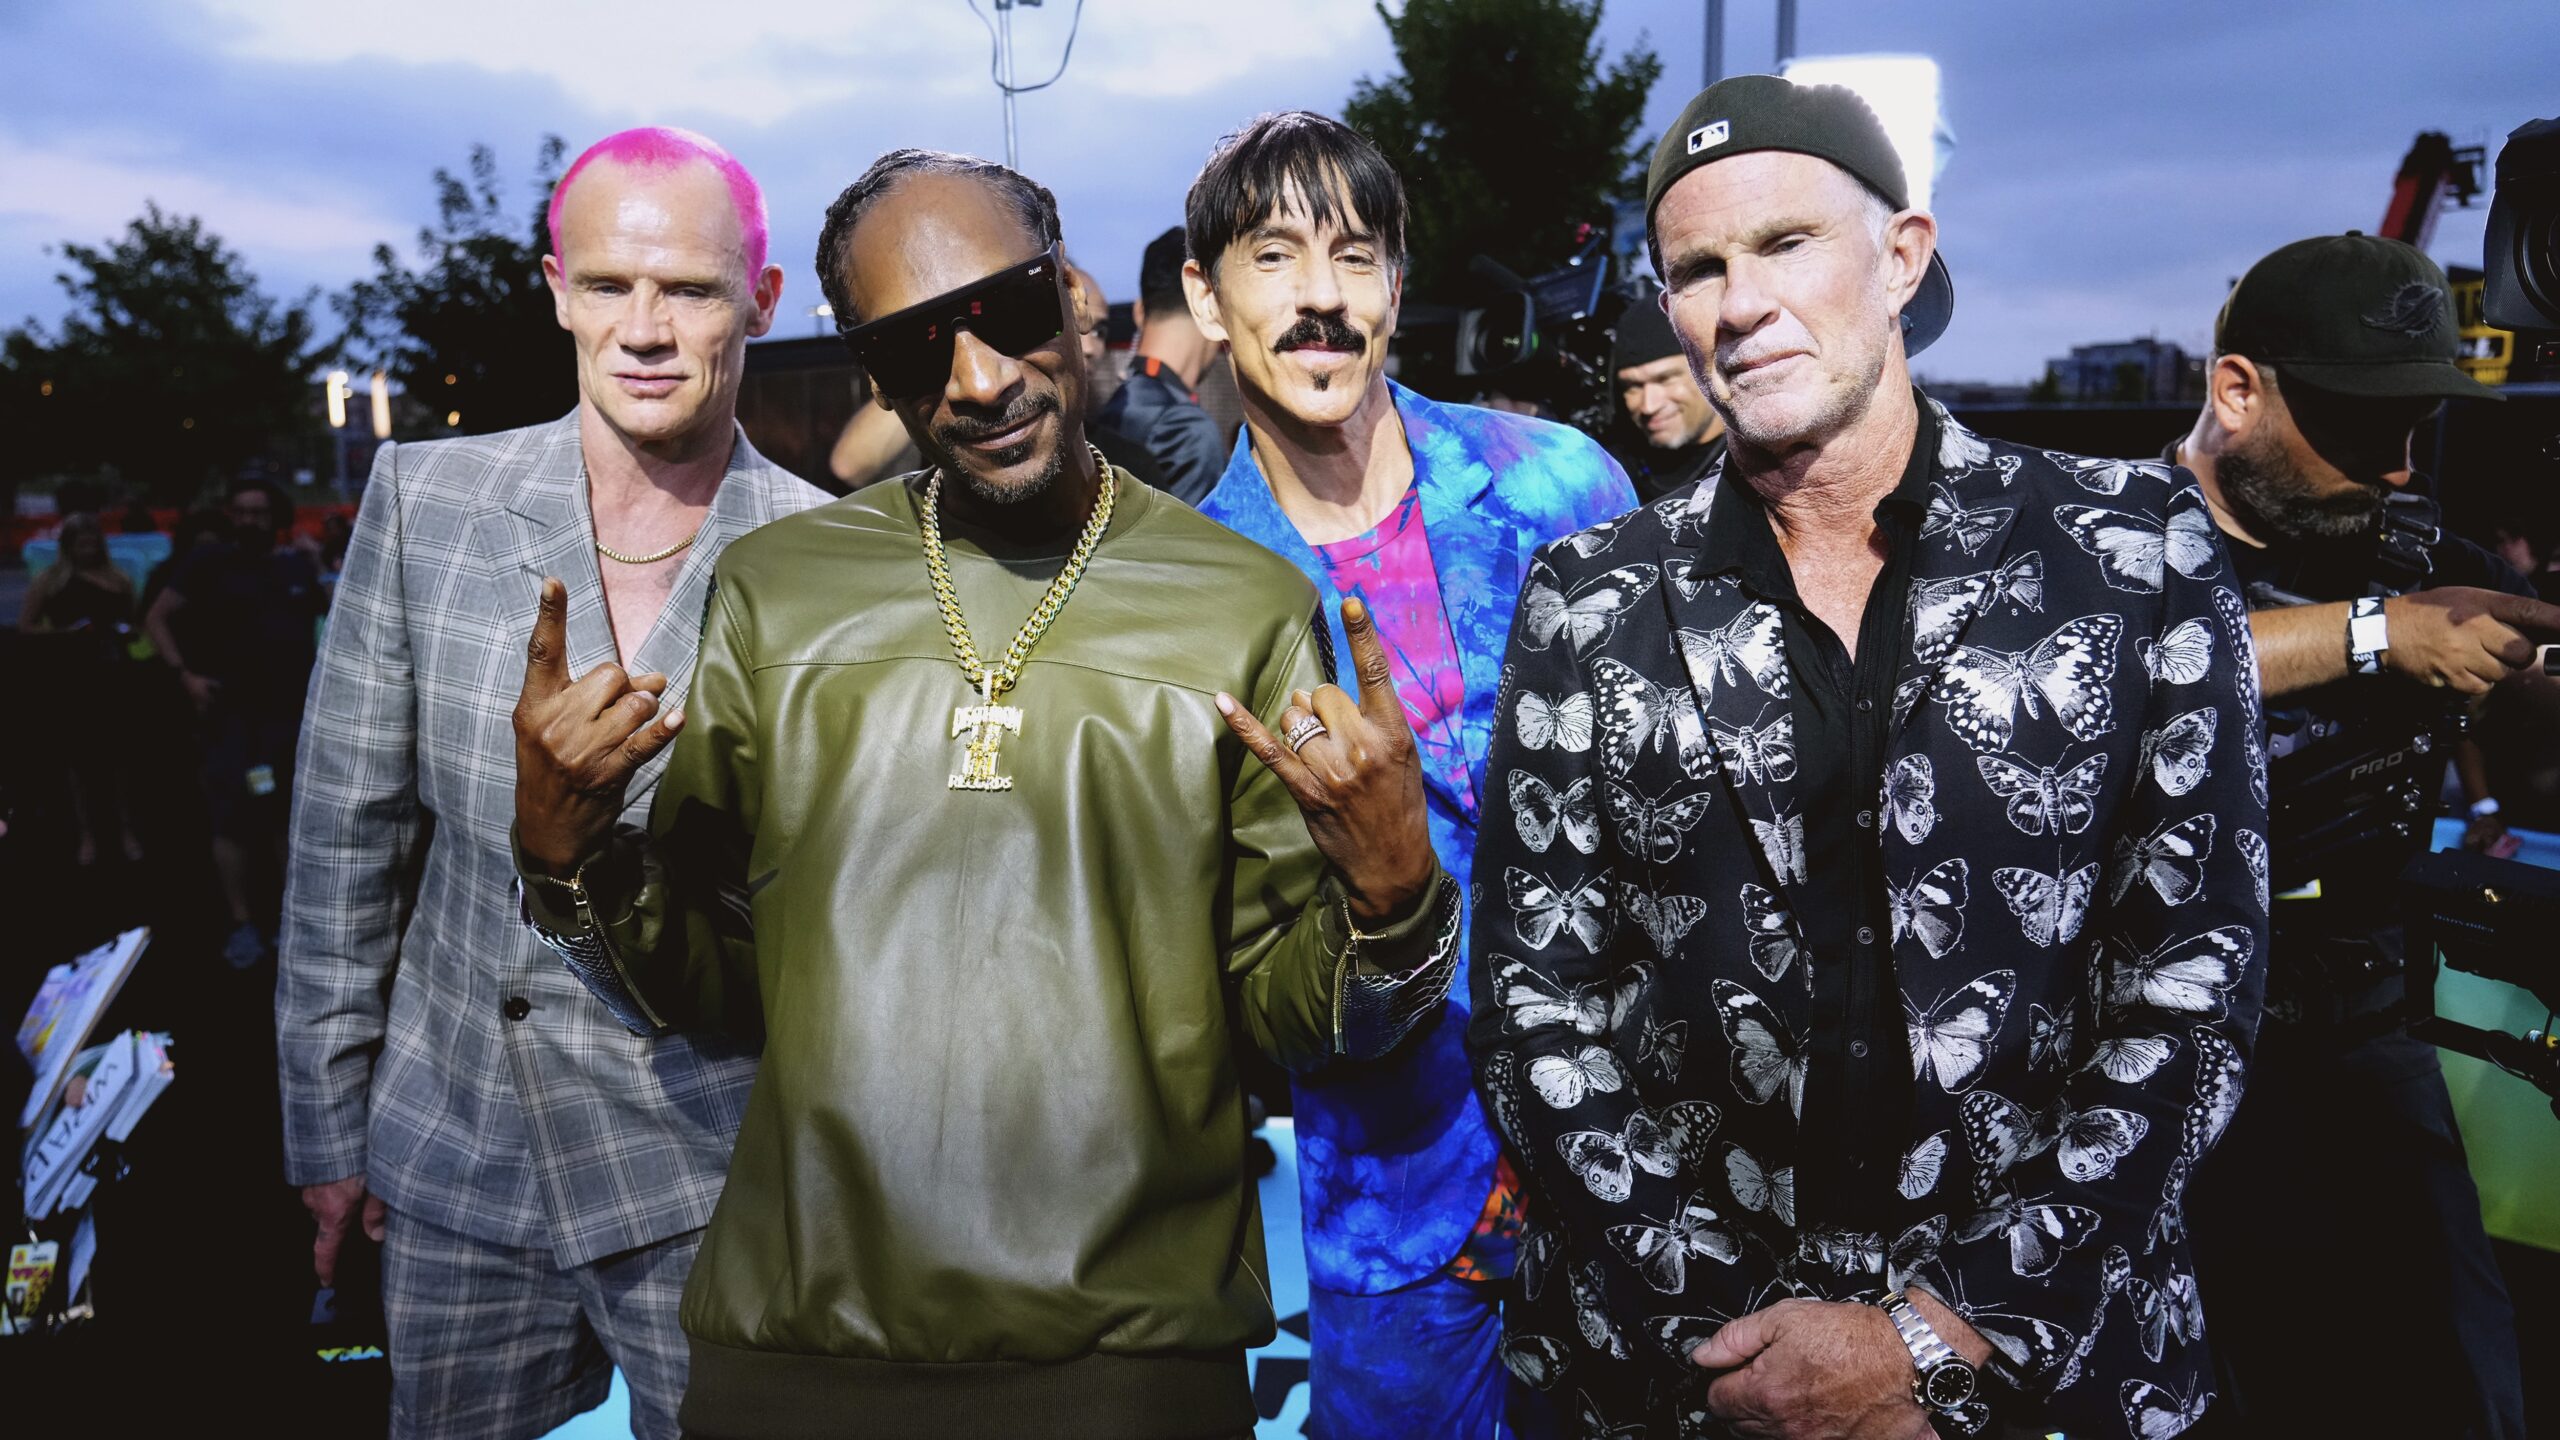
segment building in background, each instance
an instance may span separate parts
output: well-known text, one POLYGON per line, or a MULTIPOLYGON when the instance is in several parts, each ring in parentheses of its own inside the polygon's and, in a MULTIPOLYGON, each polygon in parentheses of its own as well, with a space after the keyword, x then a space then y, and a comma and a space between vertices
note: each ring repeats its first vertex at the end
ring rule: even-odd
POLYGON ((2187 354, 2179 345, 2152 336, 2119 342, 2102 342, 2074 347, 2068 357, 2048 360, 2044 379, 2033 398, 2049 403, 2176 404, 2201 401, 2204 395, 2204 358, 2187 354))

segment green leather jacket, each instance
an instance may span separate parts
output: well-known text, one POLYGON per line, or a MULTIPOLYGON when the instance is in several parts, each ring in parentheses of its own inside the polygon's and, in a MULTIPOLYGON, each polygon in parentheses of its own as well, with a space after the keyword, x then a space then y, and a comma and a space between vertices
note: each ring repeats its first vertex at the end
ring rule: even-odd
MULTIPOLYGON (((1079 586, 1007 698, 1024 720, 1000 745, 1009 792, 955 791, 954 707, 972 702, 925 579, 911 478, 755 530, 723 554, 680 739, 658 785, 649 837, 630 835, 582 868, 579 896, 527 875, 529 917, 634 1027, 717 1026, 764 1041, 764 1061, 681 1312, 694 1352, 684 1426, 701 1435, 1077 1433, 1180 1436, 1250 1428, 1240 1353, 1274 1334, 1233 1034, 1293 1068, 1382 1053, 1446 991, 1458 899, 1449 880, 1372 957, 1406 972, 1381 979, 1348 962, 1344 914, 1291 796, 1227 731, 1212 701, 1224 689, 1266 717, 1326 676, 1311 587, 1284 561, 1121 474, 1113 519, 1079 586)), ((945 527, 954 586, 982 653, 998 653, 1064 558, 945 527)))

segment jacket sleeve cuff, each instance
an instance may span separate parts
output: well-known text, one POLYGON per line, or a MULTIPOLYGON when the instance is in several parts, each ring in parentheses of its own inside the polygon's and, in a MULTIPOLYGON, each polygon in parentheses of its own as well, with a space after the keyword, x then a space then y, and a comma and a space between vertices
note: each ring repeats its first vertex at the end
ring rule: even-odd
POLYGON ((1338 883, 1328 879, 1324 920, 1329 946, 1338 957, 1335 1005, 1335 1052, 1345 1058, 1372 1059, 1390 1052, 1422 1022, 1442 1008, 1454 979, 1462 926, 1458 887, 1441 871, 1411 915, 1384 930, 1365 934, 1354 943, 1338 883))
MULTIPOLYGON (((581 906, 579 884, 551 879, 534 866, 511 831, 511 843, 518 875, 515 887, 520 918, 537 941, 560 958, 574 976, 626 1029, 641 1037, 666 1034, 669 1028, 634 990, 602 924, 594 912, 593 898, 581 906)), ((580 864, 577 876, 604 869, 601 853, 580 864)))

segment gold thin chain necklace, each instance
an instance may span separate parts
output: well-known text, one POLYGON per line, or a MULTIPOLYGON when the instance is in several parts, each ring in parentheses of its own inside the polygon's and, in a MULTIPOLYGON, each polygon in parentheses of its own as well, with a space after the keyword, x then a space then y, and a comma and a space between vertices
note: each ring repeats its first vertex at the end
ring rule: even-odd
MULTIPOLYGON (((605 545, 598 533, 594 540, 594 550, 607 558, 626 565, 644 565, 658 562, 682 552, 694 544, 708 518, 707 508, 704 520, 697 523, 696 529, 681 540, 661 550, 645 555, 630 555, 605 545)), ((588 490, 592 483, 582 457, 580 480, 582 490, 588 490)), ((591 528, 594 523, 591 513, 591 528)))
POLYGON ((919 511, 919 528, 930 582, 954 655, 970 684, 983 695, 983 703, 955 707, 950 737, 968 736, 962 770, 949 776, 949 789, 983 791, 1010 790, 1013 778, 995 771, 1001 735, 1022 731, 1023 710, 999 702, 1016 684, 1032 650, 1067 603, 1111 518, 1116 487, 1111 469, 1098 448, 1088 445, 1101 480, 1092 513, 1068 560, 1014 636, 998 665, 987 664, 979 655, 954 590, 938 523, 938 503, 943 473, 937 468, 929 479, 919 511))
POLYGON ((653 563, 672 557, 690 547, 698 537, 701 527, 698 523, 696 530, 679 541, 661 550, 645 555, 630 555, 616 550, 603 543, 599 537, 595 542, 595 550, 607 558, 628 565, 641 565, 653 563))

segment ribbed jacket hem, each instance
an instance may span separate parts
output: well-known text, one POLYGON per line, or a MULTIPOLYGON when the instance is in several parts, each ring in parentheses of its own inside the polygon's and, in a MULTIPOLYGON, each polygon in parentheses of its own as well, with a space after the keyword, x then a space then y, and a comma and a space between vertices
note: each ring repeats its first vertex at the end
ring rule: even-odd
POLYGON ((1256 1421, 1242 1351, 1132 1356, 1097 1354, 1059 1363, 924 1363, 806 1355, 738 1348, 691 1338, 691 1374, 679 1421, 691 1440, 832 1440, 855 1434, 870 1440, 1007 1440, 1031 1434, 1063 1440, 1204 1440, 1249 1432, 1256 1421))

